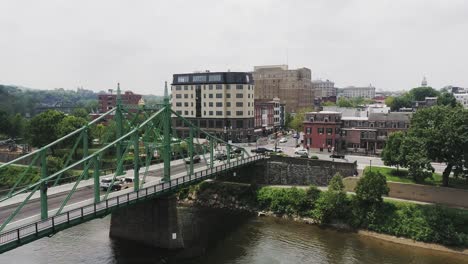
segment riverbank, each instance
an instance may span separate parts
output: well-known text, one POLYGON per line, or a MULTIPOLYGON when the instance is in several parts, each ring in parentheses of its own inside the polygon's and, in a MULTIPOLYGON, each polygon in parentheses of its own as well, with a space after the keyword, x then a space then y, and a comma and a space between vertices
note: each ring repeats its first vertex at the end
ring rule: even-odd
POLYGON ((458 254, 468 255, 468 241, 467 228, 462 226, 468 221, 468 211, 455 209, 445 208, 439 206, 410 204, 402 202, 385 202, 382 210, 370 213, 353 208, 352 198, 348 197, 344 200, 333 200, 324 204, 323 200, 330 195, 315 188, 308 189, 264 187, 258 187, 246 184, 219 182, 212 181, 199 184, 179 193, 179 201, 183 205, 246 211, 256 214, 286 218, 292 220, 309 224, 316 224, 341 229, 345 229, 363 235, 401 244, 458 254))

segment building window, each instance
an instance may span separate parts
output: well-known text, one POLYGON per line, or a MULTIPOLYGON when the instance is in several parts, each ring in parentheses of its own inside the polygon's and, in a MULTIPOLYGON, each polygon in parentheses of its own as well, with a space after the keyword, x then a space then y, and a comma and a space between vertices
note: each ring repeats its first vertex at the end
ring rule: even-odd
POLYGON ((184 114, 187 115, 188 115, 188 111, 185 111, 184 114))
POLYGON ((231 111, 226 111, 226 116, 231 116, 231 111))
POLYGON ((182 113, 183 112, 179 110, 175 112, 178 114, 181 115, 182 113))
POLYGON ((213 111, 209 111, 209 116, 212 116, 213 115, 213 111))
POLYGON ((236 96, 236 98, 243 98, 243 94, 241 93, 237 93, 236 96))
POLYGON ((308 127, 306 129, 306 134, 311 134, 311 129, 312 128, 308 127))
POLYGON ((184 102, 184 106, 187 107, 189 106, 188 102, 184 102))
POLYGON ((243 115, 243 111, 236 111, 236 115, 238 116, 242 116, 243 115))
POLYGON ((222 93, 217 93, 216 96, 216 98, 222 98, 222 93))
POLYGON ((226 86, 226 90, 230 90, 231 88, 230 84, 227 84, 226 86))
POLYGON ((209 107, 213 107, 213 102, 209 102, 209 107))
POLYGON ((223 106, 222 102, 216 102, 216 107, 222 107, 223 106))
POLYGON ((331 128, 326 128, 327 135, 331 135, 333 131, 333 129, 331 128))
POLYGON ((193 82, 206 82, 206 76, 202 75, 197 75, 199 76, 193 76, 192 78, 193 82))
POLYGON ((243 128, 243 121, 241 120, 236 120, 236 128, 243 128))
POLYGON ((204 110, 203 115, 206 116, 206 111, 205 112, 204 110))
POLYGON ((206 94, 202 95, 205 97, 203 98, 206 98, 206 94))
POLYGON ((189 82, 189 76, 178 76, 178 82, 189 82))
POLYGON ((209 94, 209 98, 213 98, 213 94, 209 94))
POLYGON ((222 111, 216 111, 216 116, 222 116, 222 111))
POLYGON ((182 87, 180 86, 176 86, 176 90, 181 90, 182 87))
POLYGON ((217 84, 216 87, 217 90, 222 90, 222 85, 221 84, 217 84))
POLYGON ((231 107, 231 102, 226 102, 226 106, 228 107, 231 107))
POLYGON ((184 87, 184 90, 188 91, 186 90, 188 90, 188 86, 186 84, 184 87))
POLYGON ((209 75, 209 81, 212 82, 217 82, 221 81, 221 75, 217 74, 218 75, 209 75))
POLYGON ((327 146, 332 146, 332 139, 327 139, 326 142, 327 146))
POLYGON ((188 98, 188 94, 184 94, 184 98, 187 99, 188 98))
POLYGON ((193 99, 193 94, 190 94, 192 99, 193 99))
POLYGON ((206 102, 205 103, 204 101, 203 106, 206 107, 206 102))
POLYGON ((242 90, 243 89, 243 85, 241 84, 237 84, 236 87, 237 90, 242 90))
POLYGON ((210 84, 209 86, 209 90, 213 90, 213 85, 210 84))
POLYGON ((236 107, 243 107, 243 102, 236 102, 236 107))
POLYGON ((231 94, 229 93, 227 93, 226 96, 226 98, 231 98, 231 94))
POLYGON ((324 132, 324 128, 317 128, 317 132, 320 134, 323 134, 324 132))
POLYGON ((180 94, 176 94, 176 98, 180 99, 181 97, 182 99, 182 95, 180 94))
POLYGON ((191 107, 193 107, 193 102, 191 102, 191 107))
POLYGON ((176 107, 181 107, 182 105, 182 103, 180 102, 176 102, 176 107))

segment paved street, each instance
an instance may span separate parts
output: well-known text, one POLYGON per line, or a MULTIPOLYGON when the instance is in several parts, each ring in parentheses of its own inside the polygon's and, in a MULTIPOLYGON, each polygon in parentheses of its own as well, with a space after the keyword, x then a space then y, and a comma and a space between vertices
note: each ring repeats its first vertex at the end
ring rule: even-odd
MULTIPOLYGON (((358 170, 363 170, 367 166, 379 166, 386 167, 380 157, 367 156, 355 155, 346 155, 344 159, 336 159, 330 158, 331 153, 326 150, 323 152, 309 152, 309 157, 313 155, 317 156, 320 160, 332 160, 352 162, 357 162, 358 170)), ((289 156, 298 156, 294 154, 296 147, 296 139, 290 135, 284 136, 289 140, 285 143, 277 143, 277 146, 281 148, 283 152, 289 156)), ((256 148, 256 144, 259 147, 264 147, 274 149, 275 145, 274 140, 269 140, 266 138, 262 138, 258 140, 258 144, 254 143, 244 144, 236 144, 245 148, 249 151, 256 148)), ((437 173, 442 173, 446 166, 445 164, 441 163, 431 163, 437 173)), ((300 143, 300 140, 297 141, 300 143)))

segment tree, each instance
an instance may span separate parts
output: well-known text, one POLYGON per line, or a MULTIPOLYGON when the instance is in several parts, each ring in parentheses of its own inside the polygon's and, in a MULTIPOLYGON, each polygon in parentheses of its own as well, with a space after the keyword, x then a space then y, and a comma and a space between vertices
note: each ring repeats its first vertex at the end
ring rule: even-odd
POLYGON ((343 192, 344 190, 344 186, 341 174, 340 173, 336 173, 332 178, 329 183, 328 188, 330 191, 334 191, 343 192))
POLYGON ((406 93, 401 96, 395 97, 389 103, 391 104, 387 104, 391 109, 393 111, 397 111, 401 108, 407 108, 412 107, 412 100, 409 94, 407 93, 406 93))
POLYGON ((366 170, 363 177, 359 180, 355 189, 357 201, 361 204, 371 206, 380 206, 383 201, 382 195, 388 195, 389 191, 386 181, 386 177, 379 172, 375 172, 370 170, 366 170))
POLYGON ((303 129, 303 123, 305 120, 305 113, 313 111, 313 109, 311 108, 303 108, 298 111, 297 111, 290 124, 290 127, 295 130, 298 131, 302 131, 303 129))
MULTIPOLYGON (((59 124, 65 116, 63 113, 53 110, 49 110, 32 118, 30 124, 28 132, 30 136, 31 144, 36 147, 40 147, 52 142, 59 138, 59 124)), ((52 147, 52 153, 54 150, 52 147)))
POLYGON ((25 136, 25 132, 27 124, 27 121, 19 114, 17 114, 12 117, 11 116, 10 122, 11 126, 9 135, 13 138, 22 138, 25 136))
POLYGON ((87 110, 84 108, 77 108, 73 110, 72 114, 73 116, 82 118, 86 120, 90 119, 89 118, 89 115, 87 110))
POLYGON ((399 131, 390 134, 382 152, 381 157, 384 162, 384 165, 389 166, 397 166, 397 170, 403 163, 404 165, 404 160, 403 162, 404 157, 401 153, 401 148, 403 143, 404 137, 404 136, 403 132, 399 131))
POLYGON ((410 135, 410 136, 405 137, 401 144, 400 152, 400 165, 408 168, 408 175, 414 179, 418 183, 422 183, 427 178, 432 177, 432 173, 434 170, 430 162, 426 148, 425 142, 420 139, 410 135))
POLYGON ((409 94, 412 100, 415 101, 424 101, 426 97, 435 97, 439 96, 439 92, 431 87, 418 87, 410 90, 409 94))
POLYGON ((6 113, 8 112, 2 111, 0 109, 0 135, 4 135, 5 136, 10 134, 10 127, 11 125, 9 115, 6 113))
MULTIPOLYGON (((86 125, 87 121, 82 118, 71 115, 63 118, 58 125, 58 138, 63 137, 86 125)), ((71 147, 74 143, 76 139, 77 136, 66 139, 67 140, 63 140, 62 147, 71 147)), ((92 136, 92 132, 90 132, 88 136, 88 142, 91 142, 92 136)))
POLYGON ((444 92, 439 95, 437 99, 437 105, 446 106, 455 107, 457 106, 457 102, 455 97, 454 97, 452 93, 444 92))
POLYGON ((287 112, 285 114, 285 122, 284 126, 286 127, 290 127, 290 124, 293 118, 292 119, 291 113, 287 112))
POLYGON ((449 181, 449 177, 452 171, 466 171, 466 162, 468 159, 468 110, 459 107, 433 106, 433 107, 421 109, 414 114, 411 121, 411 126, 408 131, 408 135, 415 138, 414 142, 420 142, 424 143, 425 156, 430 160, 447 163, 443 173, 443 186, 448 186, 449 181))
POLYGON ((351 101, 343 97, 340 97, 337 102, 336 105, 340 107, 353 107, 353 105, 351 101))

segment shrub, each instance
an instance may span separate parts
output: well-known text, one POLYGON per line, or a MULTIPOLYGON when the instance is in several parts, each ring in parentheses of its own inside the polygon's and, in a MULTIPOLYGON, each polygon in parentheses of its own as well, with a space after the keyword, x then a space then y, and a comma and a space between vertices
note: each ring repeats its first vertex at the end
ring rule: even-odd
POLYGON ((337 191, 341 192, 344 191, 344 186, 341 174, 340 173, 336 173, 332 178, 329 183, 328 188, 331 191, 337 191))
POLYGON ((348 201, 345 193, 343 192, 331 191, 330 190, 321 193, 318 199, 315 204, 315 208, 309 213, 311 217, 317 220, 319 224, 328 223, 333 219, 345 218, 348 208, 348 201))
MULTIPOLYGON (((260 207, 260 208, 269 210, 278 214, 288 214, 286 215, 300 214, 305 212, 311 208, 312 204, 308 198, 305 190, 294 188, 279 188, 263 187, 258 191, 257 196, 257 201, 260 207)), ((311 191, 312 193, 315 191, 311 191)))
POLYGON ((318 156, 313 155, 313 156, 310 157, 310 159, 318 160, 319 159, 318 156))
POLYGON ((379 172, 374 172, 370 171, 365 171, 364 175, 358 182, 356 188, 356 198, 358 202, 362 205, 368 205, 370 206, 377 205, 377 206, 381 204, 383 200, 382 195, 388 195, 389 189, 386 183, 386 177, 379 172))

